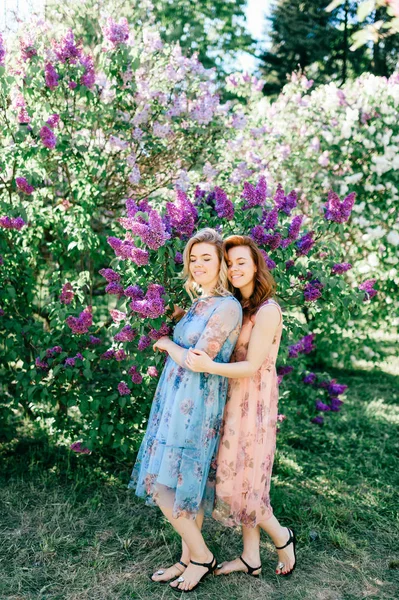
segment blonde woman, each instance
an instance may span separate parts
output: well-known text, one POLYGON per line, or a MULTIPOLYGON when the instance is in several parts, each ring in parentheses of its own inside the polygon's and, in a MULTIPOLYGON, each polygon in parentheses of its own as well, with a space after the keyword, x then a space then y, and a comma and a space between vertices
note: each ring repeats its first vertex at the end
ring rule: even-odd
POLYGON ((208 228, 200 231, 188 241, 183 254, 185 283, 185 288, 194 302, 175 328, 172 340, 165 335, 154 344, 154 348, 169 354, 155 394, 147 428, 133 471, 130 486, 138 496, 145 497, 149 503, 156 503, 182 539, 182 555, 180 561, 168 568, 162 568, 152 575, 151 580, 162 583, 173 580, 171 586, 183 592, 193 591, 204 578, 215 570, 217 562, 204 541, 201 531, 204 512, 211 514, 214 500, 212 487, 207 484, 211 462, 215 458, 227 390, 227 378, 190 371, 184 363, 190 347, 205 351, 213 360, 225 363, 229 361, 241 328, 242 312, 240 304, 227 289, 227 268, 223 255, 222 237, 214 230, 208 228))

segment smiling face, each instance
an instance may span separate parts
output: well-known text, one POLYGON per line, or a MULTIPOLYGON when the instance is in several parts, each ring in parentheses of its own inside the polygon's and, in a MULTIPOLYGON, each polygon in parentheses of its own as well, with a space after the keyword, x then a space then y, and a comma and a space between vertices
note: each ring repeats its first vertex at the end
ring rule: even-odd
POLYGON ((228 278, 230 282, 234 287, 239 289, 243 297, 250 297, 254 289, 254 286, 257 269, 252 256, 250 248, 247 246, 236 246, 228 249, 228 278))
POLYGON ((189 258, 189 267, 190 273, 195 282, 202 287, 203 293, 209 293, 216 285, 218 281, 220 266, 218 255, 214 245, 206 242, 200 242, 202 243, 197 243, 192 246, 189 258))

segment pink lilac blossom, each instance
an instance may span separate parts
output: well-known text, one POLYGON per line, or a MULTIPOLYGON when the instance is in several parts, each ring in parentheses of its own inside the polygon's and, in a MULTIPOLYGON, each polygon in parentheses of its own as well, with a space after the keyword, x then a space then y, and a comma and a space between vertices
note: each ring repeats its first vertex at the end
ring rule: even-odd
POLYGON ((349 263, 336 263, 332 266, 331 270, 331 274, 341 274, 351 269, 352 269, 352 265, 349 263))
POLYGON ((114 340, 120 342, 131 342, 135 338, 137 334, 137 330, 133 329, 130 325, 127 325, 123 327, 121 331, 117 333, 114 337, 114 340))
POLYGON ((75 367, 75 358, 71 358, 66 358, 65 362, 64 363, 65 367, 75 367))
POLYGON ((22 58, 24 62, 32 58, 32 57, 37 55, 37 50, 34 46, 34 42, 32 38, 28 35, 24 40, 24 38, 20 38, 19 43, 20 41, 20 46, 22 58))
POLYGON ((122 396, 126 395, 130 395, 130 390, 126 383, 122 381, 122 382, 119 383, 117 387, 118 389, 119 394, 122 396))
POLYGON ((95 82, 96 77, 95 72, 93 58, 91 55, 82 55, 80 58, 80 63, 84 68, 84 72, 80 79, 80 83, 86 87, 90 89, 92 88, 95 82))
POLYGON ((365 299, 369 298, 370 299, 374 297, 378 293, 377 290, 373 289, 373 287, 376 283, 376 279, 365 280, 360 286, 359 284, 359 290, 364 291, 365 293, 365 299))
POLYGON ((41 360, 38 356, 35 360, 35 365, 38 369, 46 371, 49 369, 49 365, 44 361, 41 360))
POLYGON ((342 223, 347 222, 350 216, 355 202, 356 195, 357 194, 353 192, 346 196, 342 202, 340 202, 338 195, 330 189, 327 202, 324 206, 325 213, 324 215, 325 219, 338 223, 342 223))
POLYGON ((136 372, 134 373, 133 374, 131 378, 132 382, 132 383, 137 384, 141 384, 143 380, 143 378, 141 374, 137 372, 136 372))
POLYGON ((43 126, 40 131, 39 134, 43 145, 49 149, 54 149, 56 145, 57 139, 55 135, 52 130, 48 127, 47 126, 43 126))
POLYGON ((131 285, 126 288, 124 292, 125 296, 131 298, 131 299, 140 300, 144 298, 144 291, 137 285, 133 286, 131 285))
POLYGON ((114 323, 118 324, 122 322, 122 321, 126 319, 127 315, 126 313, 115 309, 110 309, 109 312, 114 323))
POLYGON ((155 378, 158 377, 158 372, 155 366, 149 366, 147 370, 147 374, 151 377, 155 378))
POLYGON ((35 188, 31 185, 28 182, 25 178, 21 177, 17 177, 15 180, 18 189, 24 193, 29 195, 32 194, 35 188))
POLYGON ((115 48, 119 45, 126 42, 129 37, 129 27, 127 19, 122 17, 117 24, 112 17, 108 17, 106 24, 102 27, 103 35, 113 46, 115 48))
POLYGON ((74 34, 70 28, 60 43, 53 41, 53 49, 57 57, 60 62, 65 63, 68 59, 72 64, 76 64, 77 60, 81 54, 81 49, 75 42, 74 34))
POLYGON ((127 357, 126 353, 123 349, 119 349, 114 351, 114 357, 116 361, 120 362, 126 359, 127 357))
POLYGON ((143 266, 148 264, 149 259, 149 255, 147 251, 143 249, 136 247, 134 243, 130 240, 125 240, 123 241, 117 238, 111 236, 107 238, 107 241, 114 250, 116 255, 125 260, 129 259, 130 260, 139 266, 143 266))
POLYGON ((23 227, 27 225, 25 221, 24 221, 22 217, 18 217, 12 218, 7 216, 4 216, 0 217, 0 227, 2 227, 8 229, 14 229, 18 231, 20 231, 23 227))
POLYGON ((111 295, 117 295, 121 296, 124 295, 124 289, 122 285, 116 282, 113 281, 109 283, 108 284, 105 289, 105 292, 111 295))
POLYGON ((60 302, 67 305, 71 303, 74 297, 74 294, 72 286, 68 281, 67 283, 63 285, 61 292, 61 294, 59 297, 60 302))
POLYGON ((128 218, 121 218, 120 222, 125 229, 131 230, 133 234, 138 236, 145 245, 154 250, 158 250, 160 247, 164 246, 166 241, 172 236, 166 231, 165 226, 159 214, 156 210, 150 210, 148 217, 148 222, 141 222, 128 218))
POLYGON ((165 291, 163 287, 157 284, 149 284, 145 297, 141 300, 137 300, 133 299, 129 305, 133 312, 137 312, 141 318, 157 318, 165 313, 165 303, 161 296, 165 291))
POLYGON ((59 76, 53 65, 51 63, 47 63, 45 66, 45 80, 46 86, 51 89, 49 90, 54 90, 58 85, 59 76))
POLYGON ((150 330, 149 334, 148 335, 151 339, 155 341, 159 339, 164 336, 166 336, 170 334, 170 330, 169 326, 165 323, 163 323, 160 328, 159 330, 154 329, 150 330))

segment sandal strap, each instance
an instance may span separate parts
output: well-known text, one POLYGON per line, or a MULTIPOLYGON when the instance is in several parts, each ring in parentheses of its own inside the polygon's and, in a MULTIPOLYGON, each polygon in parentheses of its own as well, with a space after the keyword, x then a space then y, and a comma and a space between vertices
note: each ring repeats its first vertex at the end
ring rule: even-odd
POLYGON ((215 561, 215 557, 213 556, 212 555, 212 559, 210 562, 206 563, 201 563, 191 560, 190 559, 190 563, 195 565, 207 568, 209 570, 211 570, 213 566, 215 561))
POLYGON ((294 542, 294 536, 292 530, 289 528, 287 528, 287 529, 289 533, 289 538, 287 542, 283 546, 279 547, 276 546, 277 551, 278 550, 286 548, 287 546, 293 542, 294 542))
POLYGON ((178 563, 175 564, 179 564, 181 565, 185 568, 187 568, 187 565, 181 560, 179 560, 178 563))
POLYGON ((244 560, 242 556, 239 556, 239 558, 246 567, 248 571, 246 572, 250 575, 252 575, 253 572, 258 570, 262 568, 262 564, 258 567, 252 567, 244 560))

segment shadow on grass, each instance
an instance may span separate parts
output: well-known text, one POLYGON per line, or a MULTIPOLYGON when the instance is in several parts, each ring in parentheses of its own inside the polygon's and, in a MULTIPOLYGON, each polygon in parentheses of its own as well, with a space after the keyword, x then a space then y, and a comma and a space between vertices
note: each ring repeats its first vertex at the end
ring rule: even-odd
MULTIPOLYGON (((351 387, 342 413, 331 416, 321 428, 302 420, 285 421, 279 436, 272 491, 272 502, 275 513, 282 523, 293 526, 299 535, 298 568, 290 580, 281 580, 274 575, 276 556, 266 536, 262 536, 263 576, 259 581, 242 574, 208 580, 190 598, 227 600, 234 599, 309 599, 313 600, 392 599, 398 597, 399 557, 393 541, 397 532, 395 491, 399 469, 398 414, 399 378, 379 371, 335 371, 334 376, 351 387)), ((111 462, 105 457, 72 455, 68 450, 55 447, 45 439, 31 440, 22 438, 0 452, 1 466, 5 481, 0 491, 1 537, 0 552, 3 574, 0 580, 0 598, 10 600, 110 600, 170 598, 177 596, 168 587, 151 583, 148 574, 179 559, 179 540, 157 509, 150 509, 125 489, 132 462, 111 462)), ((205 536, 219 560, 234 558, 241 552, 240 530, 224 528, 210 519, 204 525, 205 536)))

